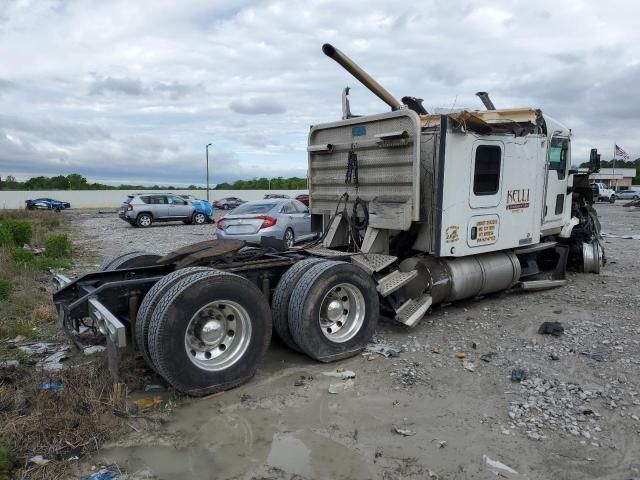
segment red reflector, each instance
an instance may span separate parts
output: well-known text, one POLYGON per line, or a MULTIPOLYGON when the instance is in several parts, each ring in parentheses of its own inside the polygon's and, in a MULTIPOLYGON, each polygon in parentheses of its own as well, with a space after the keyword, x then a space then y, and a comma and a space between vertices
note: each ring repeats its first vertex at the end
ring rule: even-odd
POLYGON ((258 215, 260 216, 256 216, 256 219, 264 220, 261 226, 260 225, 260 229, 270 227, 276 224, 277 220, 277 219, 272 217, 263 215, 258 215))

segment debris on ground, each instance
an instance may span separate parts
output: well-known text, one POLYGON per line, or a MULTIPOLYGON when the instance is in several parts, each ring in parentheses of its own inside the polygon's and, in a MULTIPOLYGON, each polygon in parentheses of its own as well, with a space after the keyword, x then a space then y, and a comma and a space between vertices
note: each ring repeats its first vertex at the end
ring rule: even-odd
POLYGON ((335 371, 326 372, 322 372, 323 375, 336 378, 345 379, 355 378, 356 374, 352 371, 350 370, 346 370, 342 369, 338 369, 335 371), (337 371, 337 370, 341 370, 342 371, 337 371))
POLYGON ((41 390, 56 390, 62 388, 64 385, 64 383, 59 381, 56 381, 52 382, 40 383, 38 387, 41 390))
POLYGON ((441 449, 446 447, 447 445, 447 441, 443 440, 439 440, 438 443, 438 448, 440 448, 441 449))
POLYGON ((560 322, 556 321, 552 322, 546 321, 539 326, 538 332, 540 334, 546 334, 556 336, 561 336, 564 332, 564 326, 560 322))
POLYGON ((11 370, 12 370, 16 369, 19 365, 20 364, 19 360, 13 359, 3 359, 5 360, 0 360, 0 369, 11 370))
POLYGON ((100 470, 92 474, 85 478, 85 480, 118 480, 120 472, 115 466, 109 466, 100 469, 100 470))
POLYGON ((345 382, 336 384, 330 384, 328 388, 328 393, 333 394, 337 394, 341 391, 345 391, 350 389, 354 387, 355 383, 351 379, 347 379, 345 382))
POLYGON ((154 407, 162 402, 162 399, 158 396, 157 396, 150 398, 146 398, 135 400, 133 403, 141 409, 149 409, 154 407))
POLYGON ((164 391, 165 389, 165 387, 161 385, 157 384, 146 384, 144 387, 144 391, 147 392, 164 391))
POLYGON ((470 361, 466 360, 463 360, 462 365, 465 370, 472 372, 474 372, 476 367, 474 363, 470 361))
POLYGON ((406 428, 402 428, 395 425, 393 426, 395 433, 396 433, 403 436, 412 436, 416 435, 416 432, 406 428))
POLYGON ((37 465, 44 465, 50 462, 50 460, 46 459, 41 455, 32 456, 29 460, 30 463, 37 465))
POLYGON ((30 355, 41 354, 50 354, 58 352, 62 347, 67 347, 60 343, 50 342, 40 342, 36 343, 25 344, 18 346, 18 349, 30 355))
POLYGON ((584 352, 580 352, 580 354, 588 357, 598 362, 605 362, 608 360, 608 356, 607 352, 597 352, 599 351, 592 352, 582 351, 584 352))
POLYGON ((370 343, 365 347, 365 352, 376 353, 381 355, 387 358, 392 357, 398 357, 402 351, 402 347, 390 344, 380 343, 370 343))
POLYGON ((511 381, 516 382, 522 382, 522 381, 527 379, 527 371, 521 368, 516 368, 511 371, 511 381))
POLYGON ((462 359, 466 358, 466 352, 462 351, 460 351, 456 353, 456 357, 460 359, 462 359))
POLYGON ((498 353, 496 352, 491 351, 483 354, 480 356, 480 360, 481 360, 488 363, 492 361, 495 356, 498 356, 498 353))
POLYGON ((96 353, 105 351, 106 347, 102 345, 90 345, 92 346, 85 347, 82 352, 86 355, 91 355, 96 353))
POLYGON ((499 461, 492 459, 486 455, 483 455, 483 464, 486 469, 498 476, 505 478, 519 478, 518 472, 513 469, 505 464, 499 461))

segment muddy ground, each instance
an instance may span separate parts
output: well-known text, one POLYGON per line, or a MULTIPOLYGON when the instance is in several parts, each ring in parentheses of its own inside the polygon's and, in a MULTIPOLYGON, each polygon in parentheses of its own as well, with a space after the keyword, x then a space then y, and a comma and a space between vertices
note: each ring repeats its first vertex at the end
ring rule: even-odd
MULTIPOLYGON (((141 478, 186 479, 488 479, 497 477, 529 479, 640 479, 640 241, 606 237, 605 244, 608 262, 601 275, 569 274, 569 286, 548 292, 499 294, 436 308, 412 331, 387 319, 378 324, 377 340, 404 347, 398 358, 386 358, 376 354, 362 355, 330 365, 319 364, 274 342, 255 379, 241 387, 209 399, 189 399, 171 414, 167 422, 150 431, 142 430, 107 446, 84 466, 113 463, 141 478), (561 337, 536 333, 543 321, 561 321, 565 330, 561 337), (342 381, 322 374, 339 368, 355 372, 353 381, 342 381), (525 369, 528 378, 520 383, 511 380, 512 369, 525 369)), ((94 266, 98 257, 136 248, 161 252, 212 237, 213 226, 158 225, 146 230, 133 228, 112 215, 80 210, 69 213, 78 232, 77 243, 96 255, 78 265, 78 273, 94 266)), ((630 212, 619 204, 597 206, 605 233, 640 234, 640 208, 630 212)))

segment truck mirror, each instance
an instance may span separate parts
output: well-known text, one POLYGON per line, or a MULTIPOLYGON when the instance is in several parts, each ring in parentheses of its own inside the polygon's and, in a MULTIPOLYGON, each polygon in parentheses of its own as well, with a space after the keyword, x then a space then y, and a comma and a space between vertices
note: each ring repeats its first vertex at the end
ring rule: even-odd
POLYGON ((597 149, 593 148, 590 152, 590 156, 589 169, 592 172, 599 172, 601 164, 600 160, 601 156, 602 155, 598 154, 597 149))

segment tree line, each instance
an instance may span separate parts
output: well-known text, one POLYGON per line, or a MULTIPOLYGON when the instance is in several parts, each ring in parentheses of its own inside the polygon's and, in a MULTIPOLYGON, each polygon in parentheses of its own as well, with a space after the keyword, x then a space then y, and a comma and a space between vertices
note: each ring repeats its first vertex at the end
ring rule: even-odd
MULTIPOLYGON (((626 168, 635 169, 636 173, 632 183, 636 185, 640 184, 640 158, 636 158, 638 159, 625 161, 626 160, 615 160, 615 165, 613 160, 601 160, 601 168, 614 168, 619 169, 626 168)), ((579 165, 579 167, 584 168, 589 167, 589 162, 584 162, 579 165)))
MULTIPOLYGON (((161 185, 148 186, 124 184, 116 186, 92 182, 88 182, 86 178, 79 174, 74 173, 67 175, 61 175, 50 177, 40 176, 34 177, 22 182, 17 180, 14 176, 10 175, 0 179, 0 190, 123 190, 173 190, 177 189, 204 190, 205 187, 194 185, 186 187, 180 187, 161 185)), ((240 180, 230 183, 224 182, 215 186, 216 190, 248 190, 252 189, 263 190, 271 189, 280 190, 292 190, 305 189, 307 185, 306 178, 293 177, 289 178, 278 177, 269 180, 265 177, 248 180, 240 180)))

